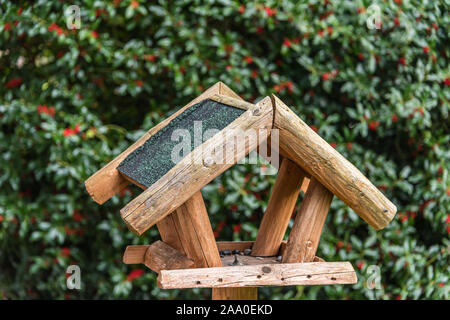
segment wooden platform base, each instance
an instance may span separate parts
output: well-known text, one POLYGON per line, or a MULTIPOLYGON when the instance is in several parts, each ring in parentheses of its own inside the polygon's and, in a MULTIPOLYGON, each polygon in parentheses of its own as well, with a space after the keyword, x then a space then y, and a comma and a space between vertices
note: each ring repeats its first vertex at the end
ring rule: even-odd
POLYGON ((209 288, 224 287, 269 286, 312 285, 345 284, 353 284, 357 282, 356 274, 352 266, 349 262, 321 262, 299 263, 280 263, 276 262, 268 263, 262 259, 263 264, 258 264, 239 266, 170 270, 161 270, 157 280, 158 286, 163 289, 209 288))

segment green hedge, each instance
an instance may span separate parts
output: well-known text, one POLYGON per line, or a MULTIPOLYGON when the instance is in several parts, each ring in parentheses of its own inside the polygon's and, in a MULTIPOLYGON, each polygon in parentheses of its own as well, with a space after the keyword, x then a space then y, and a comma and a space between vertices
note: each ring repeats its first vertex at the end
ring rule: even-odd
MULTIPOLYGON (((155 227, 140 238, 129 232, 120 218, 119 210, 140 192, 131 186, 102 206, 92 202, 84 188, 83 181, 124 149, 144 132, 220 79, 250 102, 274 92, 289 105, 315 130, 356 166, 397 205, 399 213, 385 230, 374 231, 338 199, 333 201, 317 255, 331 261, 349 260, 355 267, 359 278, 357 285, 271 288, 260 289, 260 298, 283 299, 433 299, 449 297, 449 165, 450 161, 449 116, 449 1, 376 1, 381 9, 381 30, 367 28, 369 1, 247 1, 243 4, 232 0, 210 1, 187 0, 173 1, 71 1, 81 7, 81 30, 67 30, 64 1, 5 1, 0 3, 0 124, 0 296, 6 299, 147 298, 152 299, 209 298, 208 290, 163 291, 156 287, 155 274, 141 267, 122 265, 121 256, 127 245, 148 243, 159 238, 155 227), (65 270, 72 263, 81 267, 82 287, 80 291, 67 291, 65 270), (381 290, 371 290, 363 285, 370 275, 371 265, 379 266, 381 273, 381 290)), ((257 166, 239 165, 228 171, 203 190, 214 229, 219 240, 254 240, 275 176, 260 176, 257 166)))

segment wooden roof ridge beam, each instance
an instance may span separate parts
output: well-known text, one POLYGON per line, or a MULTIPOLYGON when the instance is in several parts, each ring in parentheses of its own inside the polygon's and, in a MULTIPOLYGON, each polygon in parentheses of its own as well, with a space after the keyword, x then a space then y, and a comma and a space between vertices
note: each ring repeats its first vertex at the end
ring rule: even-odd
POLYGON ((372 184, 360 171, 317 134, 277 97, 272 95, 274 110, 274 129, 279 129, 279 143, 281 148, 288 153, 289 157, 315 178, 330 191, 345 203, 370 225, 377 230, 382 229, 394 218, 397 209, 395 205, 383 195, 381 191, 372 184))
POLYGON ((203 187, 253 150, 270 135, 273 121, 273 109, 271 99, 266 97, 244 113, 215 135, 199 146, 179 162, 155 183, 134 199, 121 210, 121 216, 131 231, 139 235, 143 234, 146 230, 177 208, 203 187), (246 132, 249 128, 259 134, 246 136, 245 146, 236 146, 235 140, 236 132, 240 130, 246 132), (220 149, 224 150, 225 161, 217 161, 210 157, 215 151, 220 149), (232 161, 227 161, 231 156, 232 161))
POLYGON ((96 172, 85 181, 85 186, 92 199, 99 204, 103 204, 104 203, 117 193, 124 189, 129 183, 116 169, 123 160, 130 154, 142 145, 154 134, 166 126, 175 118, 187 109, 200 101, 207 99, 216 94, 227 95, 237 99, 242 99, 223 83, 219 81, 190 102, 182 108, 155 126, 150 129, 140 138, 119 155, 112 160, 102 168, 96 172))

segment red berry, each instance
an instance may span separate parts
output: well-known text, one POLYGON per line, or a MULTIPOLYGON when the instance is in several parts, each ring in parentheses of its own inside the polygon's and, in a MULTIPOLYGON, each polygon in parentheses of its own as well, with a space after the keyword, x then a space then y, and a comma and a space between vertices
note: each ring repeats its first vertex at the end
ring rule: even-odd
POLYGON ((61 256, 66 257, 70 256, 70 249, 66 247, 65 247, 61 249, 61 256))
POLYGON ((246 9, 244 5, 242 5, 244 4, 240 5, 239 9, 239 13, 242 14, 244 13, 246 9))
POLYGON ((140 269, 138 269, 131 271, 127 276, 127 281, 132 281, 140 277, 144 274, 144 270, 140 269))
POLYGON ((265 7, 264 9, 268 17, 271 17, 275 15, 277 11, 276 9, 273 9, 269 7, 265 7))
POLYGON ((369 124, 369 129, 373 131, 375 131, 379 125, 381 123, 378 121, 370 121, 369 124))
POLYGON ((395 17, 394 19, 394 23, 396 26, 400 26, 400 22, 398 17, 395 17))
POLYGON ((283 42, 283 45, 287 47, 291 47, 291 41, 289 39, 285 38, 283 42))
POLYGON ((251 56, 246 56, 245 58, 244 56, 244 61, 249 64, 250 64, 254 61, 253 60, 251 56))
POLYGON ((423 52, 426 54, 428 54, 430 49, 429 48, 428 46, 424 47, 423 48, 423 52))
POLYGON ((322 76, 322 80, 325 81, 329 80, 330 76, 330 73, 324 73, 322 76))

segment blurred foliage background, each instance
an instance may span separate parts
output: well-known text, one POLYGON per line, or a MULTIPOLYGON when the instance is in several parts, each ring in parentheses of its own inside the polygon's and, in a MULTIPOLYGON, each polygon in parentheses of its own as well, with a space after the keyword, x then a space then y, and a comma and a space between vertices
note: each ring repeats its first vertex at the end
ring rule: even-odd
MULTIPOLYGON (((147 244, 159 238, 155 227, 140 238, 129 232, 120 218, 119 210, 141 191, 131 186, 100 207, 85 192, 83 181, 117 155, 147 130, 220 79, 251 103, 273 92, 289 105, 315 130, 356 166, 398 206, 398 214, 386 229, 376 232, 338 199, 334 198, 317 254, 329 261, 349 260, 357 270, 359 281, 357 285, 268 288, 259 289, 260 298, 281 299, 445 299, 449 297, 450 193, 449 178, 449 53, 449 1, 382 0, 376 1, 211 1, 186 0, 172 1, 12 1, 0 0, 0 17, 0 297, 7 299, 112 299, 116 298, 139 299, 210 298, 209 290, 161 290, 156 287, 156 275, 142 266, 124 265, 121 260, 125 247, 131 244, 147 244), (77 263, 81 269, 82 289, 78 291, 66 289, 66 267, 77 263), (81 29, 68 31, 64 11, 72 4, 79 5, 81 12, 81 29), (366 24, 373 2, 381 8, 380 29, 369 29, 366 24), (364 284, 371 275, 371 265, 380 267, 381 287, 372 291, 364 284)), ((262 176, 256 166, 238 165, 221 176, 203 190, 217 240, 250 240, 254 238, 276 176, 262 176)))

